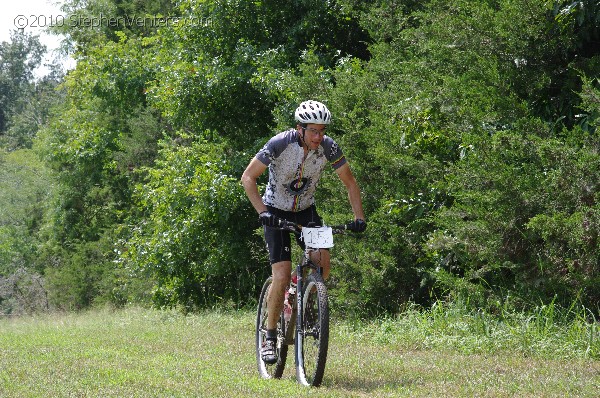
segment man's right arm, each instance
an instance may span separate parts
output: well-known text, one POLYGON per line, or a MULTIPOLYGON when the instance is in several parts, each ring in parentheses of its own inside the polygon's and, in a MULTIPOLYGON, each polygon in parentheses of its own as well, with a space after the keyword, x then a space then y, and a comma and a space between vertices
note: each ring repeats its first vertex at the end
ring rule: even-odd
POLYGON ((259 214, 268 210, 267 209, 258 190, 257 181, 261 174, 266 170, 267 166, 255 157, 254 157, 245 170, 241 178, 241 182, 248 197, 251 203, 257 212, 259 214))

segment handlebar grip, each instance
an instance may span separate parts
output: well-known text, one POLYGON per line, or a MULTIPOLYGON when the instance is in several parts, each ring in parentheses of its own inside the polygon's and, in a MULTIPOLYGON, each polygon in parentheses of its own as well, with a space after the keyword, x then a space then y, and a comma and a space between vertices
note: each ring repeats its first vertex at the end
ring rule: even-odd
POLYGON ((279 218, 280 222, 280 228, 288 229, 290 230, 299 231, 301 230, 301 226, 298 224, 294 222, 279 218))
POLYGON ((335 231, 346 231, 350 230, 349 224, 343 224, 339 225, 330 227, 335 231))

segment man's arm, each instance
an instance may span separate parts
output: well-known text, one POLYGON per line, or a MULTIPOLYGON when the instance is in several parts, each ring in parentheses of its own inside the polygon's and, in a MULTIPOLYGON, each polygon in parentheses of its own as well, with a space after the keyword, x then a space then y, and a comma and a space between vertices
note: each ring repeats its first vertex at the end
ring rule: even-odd
POLYGON ((360 190, 356 181, 347 162, 344 165, 335 170, 342 181, 346 188, 348 193, 349 200, 355 219, 360 219, 365 220, 365 216, 363 211, 360 190))
POLYGON ((255 157, 254 157, 245 170, 241 178, 241 182, 250 201, 253 206, 259 214, 267 210, 258 191, 257 180, 264 171, 266 170, 267 166, 255 157))

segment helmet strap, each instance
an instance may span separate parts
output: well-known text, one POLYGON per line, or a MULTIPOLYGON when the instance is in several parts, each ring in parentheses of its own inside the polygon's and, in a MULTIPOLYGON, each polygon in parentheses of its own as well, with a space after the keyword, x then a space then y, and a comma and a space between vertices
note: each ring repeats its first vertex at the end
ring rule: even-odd
POLYGON ((302 129, 302 134, 298 136, 301 138, 302 146, 308 149, 308 146, 305 141, 305 137, 306 127, 307 125, 304 123, 300 124, 300 125, 302 129))

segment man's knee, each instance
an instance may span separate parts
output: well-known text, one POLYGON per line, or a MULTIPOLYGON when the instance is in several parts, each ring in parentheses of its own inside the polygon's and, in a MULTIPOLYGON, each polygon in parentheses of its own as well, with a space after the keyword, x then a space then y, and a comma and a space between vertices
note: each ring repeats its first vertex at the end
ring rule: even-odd
POLYGON ((272 265, 272 273, 273 283, 281 285, 285 285, 289 284, 290 280, 291 272, 291 262, 287 261, 281 261, 283 262, 276 263, 272 265))
POLYGON ((320 249, 311 253, 310 257, 313 262, 314 263, 322 267, 329 267, 330 261, 330 255, 328 250, 324 249, 320 249))

